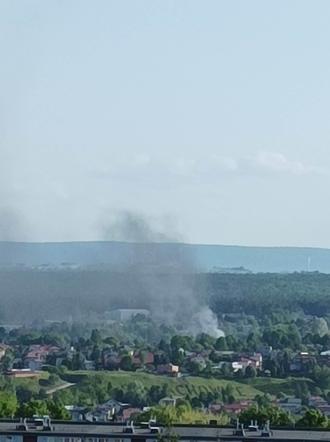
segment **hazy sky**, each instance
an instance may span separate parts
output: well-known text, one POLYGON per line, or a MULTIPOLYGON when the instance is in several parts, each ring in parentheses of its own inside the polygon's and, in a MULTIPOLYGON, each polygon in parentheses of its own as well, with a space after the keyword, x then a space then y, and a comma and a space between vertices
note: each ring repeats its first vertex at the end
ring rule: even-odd
POLYGON ((303 245, 330 247, 330 203, 330 1, 292 0, 254 1, 188 0, 88 0, 0 0, 0 7, 0 163, 0 238, 46 241, 102 239, 102 227, 118 210, 128 210, 151 217, 152 221, 181 232, 186 240, 192 242, 257 245, 303 245))

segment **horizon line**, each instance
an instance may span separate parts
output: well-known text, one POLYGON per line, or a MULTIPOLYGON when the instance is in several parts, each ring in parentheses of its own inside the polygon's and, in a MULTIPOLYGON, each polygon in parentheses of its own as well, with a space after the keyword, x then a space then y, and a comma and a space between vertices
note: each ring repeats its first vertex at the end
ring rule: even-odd
POLYGON ((0 244, 13 244, 38 245, 63 244, 94 243, 114 243, 121 244, 144 245, 178 245, 191 246, 214 247, 242 248, 265 249, 300 249, 323 250, 330 250, 330 247, 322 246, 307 246, 285 245, 251 245, 237 244, 205 243, 178 241, 173 240, 163 241, 138 241, 116 240, 77 240, 55 241, 34 241, 12 240, 0 240, 0 244))

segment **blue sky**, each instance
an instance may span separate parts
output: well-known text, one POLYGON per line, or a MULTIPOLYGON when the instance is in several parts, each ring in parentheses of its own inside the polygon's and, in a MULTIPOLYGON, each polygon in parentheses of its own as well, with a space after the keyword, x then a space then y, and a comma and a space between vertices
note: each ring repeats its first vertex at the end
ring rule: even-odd
POLYGON ((330 27, 330 3, 326 1, 284 1, 158 0, 143 1, 5 0, 0 3, 0 173, 0 238, 42 241, 104 239, 104 226, 124 209, 148 218, 155 229, 163 230, 191 242, 258 245, 289 245, 330 247, 328 190, 330 185, 330 135, 329 124, 330 102, 330 27))

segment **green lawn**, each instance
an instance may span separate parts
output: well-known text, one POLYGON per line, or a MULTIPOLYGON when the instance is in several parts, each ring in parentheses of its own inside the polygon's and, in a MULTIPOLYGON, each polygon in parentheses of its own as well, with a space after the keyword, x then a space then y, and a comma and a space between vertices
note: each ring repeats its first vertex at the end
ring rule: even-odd
POLYGON ((51 390, 64 384, 64 382, 60 378, 59 382, 54 385, 42 385, 39 380, 47 380, 49 377, 49 373, 45 371, 40 371, 40 372, 36 378, 16 378, 12 380, 15 387, 22 387, 31 391, 32 393, 37 394, 39 393, 41 388, 42 388, 46 391, 51 390))
POLYGON ((308 389, 312 392, 314 388, 315 384, 311 379, 307 378, 299 378, 291 377, 284 379, 259 377, 254 379, 240 381, 245 385, 249 385, 259 390, 263 393, 268 393, 275 396, 280 393, 283 393, 287 395, 295 395, 297 388, 299 389, 300 385, 304 383, 306 384, 308 389))
POLYGON ((35 393, 39 393, 40 387, 39 380, 42 379, 48 379, 49 375, 49 373, 45 371, 41 371, 37 378, 15 378, 14 377, 13 382, 16 387, 21 386, 27 388, 31 391, 35 393))
POLYGON ((120 388, 132 382, 140 382, 149 389, 153 385, 157 385, 161 386, 167 383, 171 395, 194 397, 198 395, 201 391, 205 392, 223 388, 229 385, 233 387, 233 395, 238 399, 242 398, 247 399, 253 398, 258 394, 263 393, 254 386, 229 380, 207 379, 199 377, 195 377, 173 378, 140 372, 108 371, 93 372, 89 371, 77 371, 73 372, 69 372, 63 377, 66 381, 76 383, 76 388, 79 388, 79 383, 89 377, 96 379, 98 378, 111 383, 113 387, 120 388))
MULTIPOLYGON (((266 393, 275 396, 280 393, 288 395, 295 395, 301 384, 305 383, 311 393, 313 393, 314 383, 311 379, 305 378, 296 378, 292 377, 285 379, 258 377, 254 379, 243 379, 239 381, 197 377, 192 376, 180 378, 173 378, 141 372, 109 371, 68 371, 63 377, 64 381, 71 382, 76 384, 75 388, 79 390, 79 385, 90 378, 94 380, 99 379, 105 382, 110 382, 114 388, 121 388, 129 383, 136 382, 140 382, 148 389, 153 385, 162 386, 167 383, 169 394, 176 396, 184 396, 190 398, 198 396, 201 391, 207 392, 232 386, 232 395, 237 399, 252 399, 257 395, 262 395, 266 393)), ((37 394, 40 389, 39 379, 48 379, 49 374, 46 372, 41 372, 39 377, 35 379, 14 379, 13 381, 16 386, 24 386, 37 394)), ((54 388, 50 386, 45 389, 54 388)))

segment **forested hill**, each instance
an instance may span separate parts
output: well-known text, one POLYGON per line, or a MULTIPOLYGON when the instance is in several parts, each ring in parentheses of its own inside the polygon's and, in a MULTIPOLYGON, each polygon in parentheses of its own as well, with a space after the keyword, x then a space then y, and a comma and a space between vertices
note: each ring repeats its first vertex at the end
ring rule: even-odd
POLYGON ((329 296, 330 292, 330 274, 304 273, 276 274, 267 273, 249 274, 202 273, 193 275, 176 275, 151 275, 151 279, 146 275, 98 270, 60 270, 56 271, 32 270, 0 270, 0 293, 1 297, 0 318, 8 321, 29 322, 38 318, 57 319, 67 319, 69 315, 75 318, 118 308, 154 308, 161 304, 164 292, 162 288, 179 290, 185 287, 193 301, 200 301, 201 305, 208 304, 217 315, 228 313, 242 313, 263 317, 277 311, 288 312, 303 312, 308 315, 325 316, 330 314, 329 296))
POLYGON ((206 271, 227 271, 231 269, 238 272, 247 269, 253 272, 272 272, 315 271, 330 273, 330 249, 283 247, 254 247, 211 245, 197 245, 178 243, 160 243, 136 244, 121 242, 98 242, 31 243, 7 242, 0 242, 0 266, 46 267, 97 267, 104 266, 117 267, 140 264, 155 265, 176 265, 178 260, 190 267, 194 266, 197 270, 206 271))

